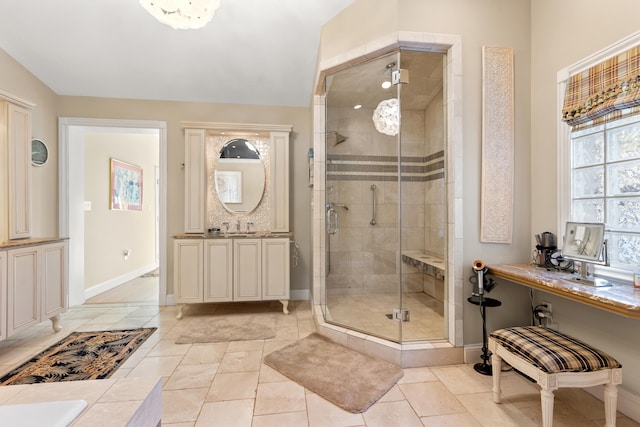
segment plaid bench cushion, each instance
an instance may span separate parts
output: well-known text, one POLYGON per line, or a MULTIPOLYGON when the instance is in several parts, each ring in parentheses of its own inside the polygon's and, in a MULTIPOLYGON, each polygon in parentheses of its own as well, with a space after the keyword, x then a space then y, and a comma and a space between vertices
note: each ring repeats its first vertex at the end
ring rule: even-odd
POLYGON ((576 339, 551 329, 533 326, 524 326, 501 329, 493 332, 489 335, 502 346, 511 352, 523 358, 546 373, 571 372, 583 372, 622 367, 620 363, 610 356, 576 339))

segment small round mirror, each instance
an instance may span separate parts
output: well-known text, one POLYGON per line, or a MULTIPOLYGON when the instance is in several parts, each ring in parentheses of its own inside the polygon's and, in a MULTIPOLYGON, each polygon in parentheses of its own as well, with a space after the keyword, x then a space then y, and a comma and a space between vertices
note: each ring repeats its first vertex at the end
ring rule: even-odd
POLYGON ((258 150, 246 139, 237 138, 229 141, 220 149, 218 161, 214 172, 216 192, 219 200, 229 212, 240 214, 250 213, 258 206, 264 193, 265 179, 265 169, 258 150))

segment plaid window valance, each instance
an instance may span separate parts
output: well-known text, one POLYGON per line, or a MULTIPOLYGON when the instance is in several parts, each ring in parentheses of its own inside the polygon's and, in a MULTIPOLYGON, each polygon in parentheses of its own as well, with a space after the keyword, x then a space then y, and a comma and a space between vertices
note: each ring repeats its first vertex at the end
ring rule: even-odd
POLYGON ((583 128, 593 126, 628 115, 640 113, 640 46, 637 46, 618 55, 600 63, 570 77, 567 83, 562 114, 562 120, 577 128, 583 128))

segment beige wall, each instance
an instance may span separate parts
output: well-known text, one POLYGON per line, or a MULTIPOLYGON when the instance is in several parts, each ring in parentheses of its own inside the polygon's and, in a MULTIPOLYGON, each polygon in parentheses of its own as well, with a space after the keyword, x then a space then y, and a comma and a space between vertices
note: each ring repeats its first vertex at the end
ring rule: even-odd
POLYGON ((309 108, 221 104, 128 100, 84 97, 63 97, 59 98, 58 115, 66 117, 82 117, 120 119, 154 120, 167 122, 167 226, 169 235, 167 241, 167 293, 173 294, 173 264, 172 235, 183 232, 184 216, 183 204, 184 196, 184 135, 179 121, 206 121, 240 123, 285 124, 293 126, 290 149, 290 215, 291 221, 290 226, 300 247, 298 268, 292 268, 291 285, 292 290, 309 289, 311 269, 310 238, 310 194, 308 186, 308 169, 307 152, 310 142, 310 117, 309 108))
POLYGON ((157 135, 108 132, 110 133, 86 133, 84 142, 85 164, 85 191, 84 200, 91 202, 91 210, 85 212, 85 288, 96 286, 128 273, 155 264, 155 219, 156 201, 154 180, 155 172, 159 157, 159 145, 157 135), (143 168, 142 211, 111 210, 109 200, 110 178, 110 161, 111 157, 143 168), (126 260, 123 255, 124 249, 130 249, 130 254, 126 260))
MULTIPOLYGON (((640 3, 636 0, 611 0, 605 3, 598 0, 536 0, 532 2, 532 53, 531 84, 532 88, 531 105, 531 183, 532 232, 552 231, 557 234, 557 172, 555 166, 557 162, 556 132, 559 115, 556 106, 557 94, 556 90, 557 72, 614 43, 639 30, 640 3), (605 19, 612 13, 615 19, 605 19)), ((624 367, 623 383, 622 388, 640 396, 640 343, 639 322, 547 294, 540 293, 539 297, 553 303, 554 320, 558 323, 560 330, 581 338, 606 351, 619 360, 624 367)))

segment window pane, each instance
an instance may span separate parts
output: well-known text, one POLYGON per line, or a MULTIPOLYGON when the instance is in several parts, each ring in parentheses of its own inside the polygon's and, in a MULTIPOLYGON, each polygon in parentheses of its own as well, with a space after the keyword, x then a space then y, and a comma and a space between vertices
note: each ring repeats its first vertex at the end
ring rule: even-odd
POLYGON ((597 167, 593 167, 575 170, 573 173, 573 186, 574 198, 578 198, 600 196, 604 194, 604 182, 603 167, 599 166, 597 167))
POLYGON ((630 125, 614 129, 607 132, 607 160, 610 162, 622 160, 630 160, 640 158, 640 123, 635 123, 630 125))
POLYGON ((640 195, 640 161, 635 161, 631 162, 627 162, 619 163, 607 166, 607 196, 626 195, 640 195))
POLYGON ((619 198, 617 199, 609 199, 607 203, 607 222, 608 228, 616 230, 623 230, 640 231, 640 198, 619 198))
POLYGON ((578 138, 573 140, 573 145, 572 149, 573 155, 573 166, 578 167, 587 166, 604 163, 604 140, 603 133, 597 133, 578 138))
POLYGON ((636 235, 617 233, 607 233, 609 258, 611 266, 633 270, 640 264, 640 236, 636 235))
POLYGON ((581 200, 573 200, 573 213, 572 217, 574 221, 583 222, 604 222, 604 199, 585 199, 581 200))

